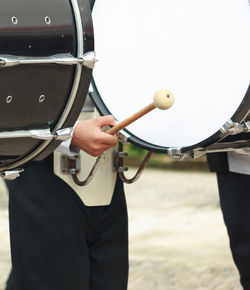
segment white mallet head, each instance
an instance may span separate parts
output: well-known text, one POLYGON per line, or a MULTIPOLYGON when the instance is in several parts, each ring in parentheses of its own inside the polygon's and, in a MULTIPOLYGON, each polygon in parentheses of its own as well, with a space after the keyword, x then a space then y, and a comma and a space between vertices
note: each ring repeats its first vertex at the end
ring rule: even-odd
POLYGON ((173 105, 174 101, 174 97, 173 93, 168 90, 162 89, 158 91, 154 94, 153 102, 156 107, 162 110, 164 110, 168 109, 173 105))

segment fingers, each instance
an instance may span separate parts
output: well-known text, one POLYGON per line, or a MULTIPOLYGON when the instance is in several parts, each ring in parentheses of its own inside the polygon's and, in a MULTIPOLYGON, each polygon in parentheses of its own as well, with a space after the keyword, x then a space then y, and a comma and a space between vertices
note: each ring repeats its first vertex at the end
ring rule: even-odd
POLYGON ((98 138, 100 143, 112 146, 115 146, 117 142, 117 136, 115 135, 111 135, 105 132, 100 132, 98 138))
POLYGON ((116 122, 113 116, 112 115, 108 115, 106 116, 100 117, 96 119, 98 123, 98 124, 100 127, 109 126, 115 126, 116 124, 116 122))
POLYGON ((87 153, 95 157, 99 156, 101 154, 111 148, 112 148, 112 147, 108 145, 102 144, 103 145, 99 147, 101 148, 95 148, 95 150, 92 146, 91 150, 90 148, 87 153))
POLYGON ((107 125, 112 126, 116 123, 112 116, 105 116, 94 119, 90 119, 85 121, 82 121, 76 126, 71 143, 71 144, 76 146, 93 156, 97 156, 110 148, 115 147, 117 142, 117 138, 115 135, 111 135, 102 131, 102 128, 107 125))

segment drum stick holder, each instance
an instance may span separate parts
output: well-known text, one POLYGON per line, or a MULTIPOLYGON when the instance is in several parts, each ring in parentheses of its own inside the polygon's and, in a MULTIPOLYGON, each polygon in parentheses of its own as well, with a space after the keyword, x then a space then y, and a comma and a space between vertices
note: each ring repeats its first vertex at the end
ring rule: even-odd
POLYGON ((124 166, 124 160, 128 155, 127 153, 123 151, 123 146, 124 142, 122 142, 120 136, 119 138, 119 151, 116 158, 117 170, 121 179, 124 183, 131 184, 135 182, 139 179, 141 175, 152 155, 152 151, 151 153, 149 150, 144 159, 136 173, 134 177, 129 179, 125 176, 124 172, 129 170, 128 169, 128 168, 124 166))
MULTIPOLYGON (((124 159, 129 155, 123 151, 123 145, 125 142, 123 137, 119 134, 118 148, 119 148, 118 152, 115 154, 114 161, 114 165, 115 169, 118 173, 121 179, 124 183, 131 184, 135 182, 139 179, 141 175, 152 155, 152 152, 149 151, 146 155, 144 159, 136 173, 134 177, 129 179, 125 176, 124 172, 129 170, 124 165, 124 159)), ((65 174, 71 174, 74 182, 79 186, 86 186, 91 182, 95 175, 102 161, 104 154, 100 154, 97 158, 89 174, 85 180, 80 181, 77 175, 79 173, 80 169, 78 165, 80 159, 76 156, 72 157, 68 157, 64 156, 64 167, 63 169, 65 174)))

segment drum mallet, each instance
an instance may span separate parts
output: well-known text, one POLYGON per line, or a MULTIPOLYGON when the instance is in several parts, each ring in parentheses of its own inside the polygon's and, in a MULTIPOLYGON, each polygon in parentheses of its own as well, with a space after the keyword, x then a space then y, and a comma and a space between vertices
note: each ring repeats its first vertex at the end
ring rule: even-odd
MULTIPOLYGON (((153 99, 153 103, 147 106, 118 124, 111 128, 106 131, 106 133, 113 135, 117 134, 121 130, 138 119, 154 109, 157 108, 164 110, 168 109, 173 105, 174 101, 174 97, 172 93, 167 90, 163 89, 156 92, 153 99)), ((76 184, 80 186, 86 186, 93 178, 98 167, 99 166, 103 156, 102 153, 97 159, 89 175, 84 181, 80 181, 77 176, 77 174, 72 174, 73 179, 76 184)), ((137 172, 134 178, 129 180, 124 177, 125 176, 120 174, 123 181, 127 183, 132 183, 138 179, 147 162, 150 158, 152 152, 148 152, 148 153, 141 166, 137 172)))
POLYGON ((155 93, 153 99, 153 103, 150 104, 144 108, 134 114, 106 131, 106 133, 113 135, 118 133, 121 130, 135 121, 151 111, 156 108, 163 110, 169 109, 173 104, 174 102, 174 98, 173 93, 169 91, 164 89, 161 89, 155 93))

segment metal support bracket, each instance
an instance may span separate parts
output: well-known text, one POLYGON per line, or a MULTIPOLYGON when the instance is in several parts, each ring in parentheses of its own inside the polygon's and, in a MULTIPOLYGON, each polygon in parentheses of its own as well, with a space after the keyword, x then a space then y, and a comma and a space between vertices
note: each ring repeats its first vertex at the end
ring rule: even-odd
POLYGON ((78 186, 85 186, 89 184, 91 182, 95 175, 98 169, 101 164, 102 160, 104 156, 104 153, 102 153, 102 154, 98 156, 93 167, 92 168, 87 178, 83 181, 81 181, 79 180, 76 172, 75 173, 71 173, 73 180, 78 186))
POLYGON ((128 155, 128 153, 124 152, 118 152, 116 155, 115 161, 117 172, 119 173, 123 172, 128 171, 128 167, 123 166, 123 161, 128 155))
POLYGON ((77 154, 72 156, 62 155, 60 157, 60 170, 62 174, 75 174, 79 173, 81 169, 80 154, 77 154))

